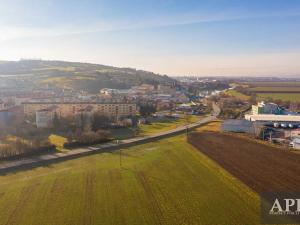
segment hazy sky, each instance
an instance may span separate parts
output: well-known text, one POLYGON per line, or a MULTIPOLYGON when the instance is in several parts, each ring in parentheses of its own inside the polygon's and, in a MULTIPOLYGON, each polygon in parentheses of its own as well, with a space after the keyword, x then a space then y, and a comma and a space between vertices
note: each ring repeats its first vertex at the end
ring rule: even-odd
POLYGON ((300 75, 300 0, 114 0, 0 0, 0 60, 17 60, 21 58, 35 58, 90 62, 110 65, 143 69, 170 75, 300 75))

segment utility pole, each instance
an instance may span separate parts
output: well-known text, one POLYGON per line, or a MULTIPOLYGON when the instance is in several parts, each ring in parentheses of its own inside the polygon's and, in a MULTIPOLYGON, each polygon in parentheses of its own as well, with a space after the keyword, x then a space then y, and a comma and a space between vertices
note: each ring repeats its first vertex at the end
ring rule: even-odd
POLYGON ((189 120, 187 112, 185 112, 185 116, 186 128, 186 137, 188 140, 188 135, 189 129, 188 131, 189 120))
POLYGON ((120 147, 119 154, 119 158, 120 168, 122 168, 122 151, 120 147))
MULTIPOLYGON (((122 150, 120 147, 119 154, 119 159, 120 169, 122 166, 122 150)), ((119 144, 119 140, 116 140, 116 144, 118 145, 119 144)))

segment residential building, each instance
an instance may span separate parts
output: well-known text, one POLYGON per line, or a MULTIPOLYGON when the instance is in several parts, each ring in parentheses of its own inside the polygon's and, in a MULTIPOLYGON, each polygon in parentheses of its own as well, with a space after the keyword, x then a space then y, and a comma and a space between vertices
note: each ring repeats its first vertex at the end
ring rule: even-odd
POLYGON ((132 87, 132 88, 135 93, 144 94, 148 94, 152 93, 155 89, 154 85, 145 84, 141 84, 143 85, 132 87))
POLYGON ((71 116, 75 116, 79 111, 88 107, 92 107, 91 113, 98 112, 114 120, 118 120, 120 118, 132 116, 136 115, 137 111, 137 107, 135 103, 114 103, 104 102, 106 103, 98 102, 27 102, 23 103, 24 107, 24 112, 26 116, 30 116, 34 115, 37 111, 50 108, 49 107, 57 106, 55 110, 58 116, 65 117, 71 116))
POLYGON ((8 110, 4 109, 2 110, 0 110, 0 128, 6 127, 9 123, 10 121, 10 115, 8 110))
POLYGON ((54 114, 55 113, 54 110, 48 109, 42 109, 37 111, 36 112, 36 124, 37 128, 48 128, 53 126, 53 122, 54 114))
POLYGON ((5 104, 4 103, 0 98, 0 110, 6 109, 5 108, 5 104))

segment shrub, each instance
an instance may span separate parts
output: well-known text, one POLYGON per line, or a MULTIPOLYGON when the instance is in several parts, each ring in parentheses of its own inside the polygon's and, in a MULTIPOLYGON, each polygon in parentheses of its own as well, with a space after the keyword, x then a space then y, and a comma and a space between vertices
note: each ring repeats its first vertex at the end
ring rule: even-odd
POLYGON ((69 142, 64 144, 64 147, 67 148, 73 148, 85 146, 90 145, 98 144, 109 141, 110 139, 110 133, 106 131, 100 130, 99 130, 96 132, 90 131, 84 132, 75 137, 75 140, 69 142))

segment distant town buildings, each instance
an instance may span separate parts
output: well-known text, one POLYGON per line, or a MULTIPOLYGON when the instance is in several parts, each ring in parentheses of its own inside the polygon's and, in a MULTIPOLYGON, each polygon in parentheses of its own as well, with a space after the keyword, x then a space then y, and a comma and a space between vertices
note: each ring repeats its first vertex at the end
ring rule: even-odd
POLYGON ((4 103, 0 98, 0 110, 6 109, 5 108, 5 107, 4 103))
POLYGON ((1 109, 3 110, 0 110, 0 128, 6 127, 8 124, 10 120, 9 111, 5 109, 1 109))
MULTIPOLYGON (((5 92, 1 92, 0 99, 0 118, 3 125, 8 123, 12 117, 14 122, 22 123, 35 122, 38 128, 52 127, 50 121, 53 121, 54 115, 61 117, 75 117, 76 121, 82 118, 89 118, 96 112, 108 117, 113 124, 115 120, 120 124, 127 119, 135 116, 138 112, 138 105, 149 103, 155 107, 155 111, 175 109, 179 104, 186 104, 190 102, 190 97, 187 85, 186 88, 179 88, 174 84, 148 84, 144 83, 127 89, 120 89, 104 88, 99 90, 98 94, 92 94, 85 91, 75 91, 64 87, 63 89, 47 86, 30 90, 16 90, 9 93, 5 92)), ((129 119, 125 124, 130 124, 129 119)))

